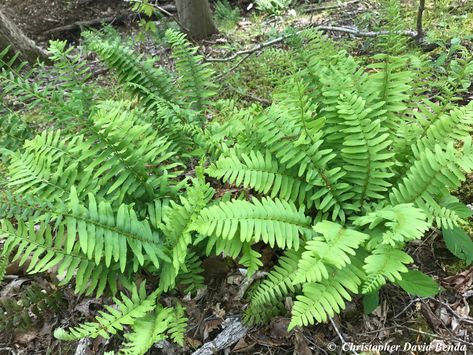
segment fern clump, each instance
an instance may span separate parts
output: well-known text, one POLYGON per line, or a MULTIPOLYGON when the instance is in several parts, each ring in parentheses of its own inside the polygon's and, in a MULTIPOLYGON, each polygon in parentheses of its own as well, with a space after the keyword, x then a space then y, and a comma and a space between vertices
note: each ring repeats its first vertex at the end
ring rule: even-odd
MULTIPOLYGON (((213 190, 201 177, 193 179, 183 174, 184 170, 197 156, 204 132, 201 127, 216 87, 209 82, 212 71, 181 34, 168 30, 167 37, 176 61, 176 73, 171 73, 138 56, 115 35, 89 32, 85 34, 86 44, 116 72, 118 87, 115 96, 87 84, 92 78, 85 61, 63 42, 52 42, 50 52, 53 63, 51 84, 42 81, 45 76, 40 66, 27 71, 25 65, 15 66, 14 61, 2 61, 4 54, 0 55, 0 81, 5 93, 1 107, 7 127, 25 127, 22 133, 9 129, 0 136, 3 143, 0 188, 0 208, 2 249, 0 255, 0 276, 2 280, 8 263, 16 262, 30 274, 54 272, 62 285, 71 285, 77 294, 112 297, 113 304, 105 306, 93 322, 54 331, 57 339, 72 340, 88 337, 109 337, 129 327, 131 331, 123 344, 123 353, 143 354, 158 340, 169 339, 182 345, 187 322, 184 308, 178 304, 173 307, 164 307, 159 302, 159 295, 177 286, 187 287, 187 292, 193 292, 203 284, 200 255, 192 251, 191 225, 213 196, 213 190), (41 117, 52 116, 41 133, 25 119, 33 113, 41 117), (159 276, 159 284, 147 288, 136 281, 146 274, 159 276), (39 84, 31 84, 33 74, 39 84), (186 213, 189 219, 184 223, 181 219, 186 213), (13 109, 12 102, 22 108, 13 109)), ((1 318, 0 323, 7 328, 9 323, 1 318)))
POLYGON ((233 116, 233 134, 223 125, 230 146, 222 142, 222 155, 205 170, 211 177, 252 190, 255 196, 251 202, 231 200, 204 211, 197 227, 198 232, 211 238, 236 239, 251 243, 263 241, 286 251, 279 264, 249 296, 250 303, 244 315, 249 322, 260 323, 270 318, 288 296, 295 297, 290 328, 325 321, 341 311, 354 295, 373 295, 388 282, 396 283, 408 292, 416 293, 416 283, 421 279, 429 284, 431 295, 439 290, 431 278, 409 268, 414 260, 403 250, 408 242, 422 238, 425 232, 434 225, 444 229, 458 228, 465 217, 471 215, 451 194, 471 171, 471 154, 472 106, 456 107, 453 98, 462 92, 460 87, 453 88, 437 102, 415 96, 413 76, 406 56, 389 54, 376 55, 366 69, 345 52, 336 50, 326 38, 312 32, 303 32, 300 37, 305 49, 294 52, 294 62, 301 67, 287 77, 284 87, 277 91, 272 105, 255 116, 233 116), (300 214, 299 233, 292 232, 292 226, 279 227, 297 208, 300 214), (400 135, 408 131, 414 132, 415 141, 407 141, 400 135), (279 205, 276 209, 263 208, 267 205, 279 205), (286 209, 283 216, 278 213, 286 209))
POLYGON ((462 222, 472 213, 451 194, 473 169, 472 106, 457 107, 456 101, 473 73, 470 62, 454 64, 452 78, 462 78, 458 86, 455 80, 435 99, 419 96, 410 59, 389 52, 376 56, 365 66, 315 31, 294 32, 283 70, 275 70, 278 84, 270 106, 241 108, 233 101, 214 102, 219 87, 212 82, 214 71, 183 34, 168 29, 165 36, 175 63, 175 72, 158 66, 157 62, 137 55, 114 34, 84 33, 86 46, 114 71, 116 90, 94 92, 88 67, 61 42, 51 43, 51 59, 56 63, 53 70, 68 80, 50 85, 42 80, 40 67, 30 70, 1 59, 0 84, 6 88, 0 112, 8 111, 6 133, 1 132, 0 199, 1 239, 0 280, 9 262, 17 262, 31 274, 54 271, 61 285, 70 285, 76 293, 104 297, 105 305, 95 318, 78 325, 62 324, 54 333, 58 339, 70 341, 88 337, 111 337, 125 331, 122 353, 143 355, 155 342, 167 339, 183 345, 187 319, 184 308, 176 302, 161 304, 161 294, 171 292, 195 293, 204 284, 202 259, 211 254, 229 256, 247 269, 249 277, 264 265, 256 244, 266 244, 282 256, 266 278, 249 292, 244 318, 248 323, 262 323, 284 310, 285 297, 294 297, 290 328, 328 321, 358 295, 372 297, 389 281, 418 296, 434 294, 440 289, 431 278, 413 269, 413 259, 404 250, 408 242, 420 239, 431 226, 443 229, 448 248, 467 260, 471 241, 460 237, 458 246, 452 235, 461 235, 462 222), (40 132, 24 118, 31 114, 49 118, 47 127, 40 132), (234 185, 238 194, 222 193, 222 184, 234 185), (22 134, 9 128, 18 123, 27 126, 22 134), (33 72, 44 87, 31 83, 33 72), (213 111, 225 119, 210 121, 213 111), (12 101, 21 106, 20 113, 12 109, 12 101))

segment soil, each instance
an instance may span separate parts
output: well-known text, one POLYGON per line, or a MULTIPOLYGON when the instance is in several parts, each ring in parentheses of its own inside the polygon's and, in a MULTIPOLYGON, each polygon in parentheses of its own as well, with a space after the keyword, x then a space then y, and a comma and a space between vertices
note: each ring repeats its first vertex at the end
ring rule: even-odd
POLYGON ((48 30, 61 26, 71 24, 78 21, 84 21, 112 16, 129 12, 129 5, 123 1, 119 0, 0 0, 0 7, 10 19, 22 29, 26 35, 38 42, 42 42, 48 39, 44 34, 48 30))

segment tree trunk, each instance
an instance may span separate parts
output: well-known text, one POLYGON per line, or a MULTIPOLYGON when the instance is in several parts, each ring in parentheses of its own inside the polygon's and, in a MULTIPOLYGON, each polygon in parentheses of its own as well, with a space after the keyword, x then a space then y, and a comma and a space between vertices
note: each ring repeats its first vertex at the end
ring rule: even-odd
POLYGON ((3 14, 0 9, 0 52, 4 50, 7 46, 11 48, 9 55, 13 55, 18 52, 21 58, 31 63, 35 62, 38 58, 43 60, 47 59, 47 53, 38 47, 32 40, 25 36, 21 30, 3 14))
POLYGON ((218 31, 213 21, 211 12, 208 0, 175 0, 178 13, 179 20, 181 23, 189 33, 192 38, 197 40, 206 38, 211 35, 217 33, 218 31))

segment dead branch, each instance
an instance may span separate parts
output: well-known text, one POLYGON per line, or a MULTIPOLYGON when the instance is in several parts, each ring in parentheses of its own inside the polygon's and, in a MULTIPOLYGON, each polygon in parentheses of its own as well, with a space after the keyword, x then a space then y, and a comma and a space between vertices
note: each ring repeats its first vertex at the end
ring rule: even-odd
POLYGON ((66 25, 53 28, 44 32, 43 35, 48 36, 54 34, 65 32, 69 32, 74 31, 81 30, 88 27, 95 27, 99 26, 103 24, 118 23, 122 23, 129 19, 132 19, 137 16, 130 13, 125 13, 116 15, 102 18, 98 18, 90 20, 84 21, 79 21, 66 25))
MULTIPOLYGON (((342 344, 343 345, 347 344, 347 343, 344 338, 337 326, 333 318, 330 318, 330 323, 331 321, 332 326, 337 334, 342 344)), ((352 353, 356 355, 358 355, 358 353, 357 352, 353 350, 352 353)))
POLYGON ((337 4, 321 6, 315 6, 315 7, 310 5, 304 8, 304 12, 311 12, 324 11, 332 9, 336 9, 350 5, 355 4, 360 2, 360 0, 351 0, 353 1, 349 1, 337 4))
POLYGON ((218 353, 218 352, 227 348, 242 338, 247 334, 249 329, 244 325, 242 324, 241 320, 237 318, 227 319, 223 324, 227 323, 223 331, 213 340, 204 344, 203 346, 196 351, 191 354, 193 355, 212 355, 218 353))
MULTIPOLYGON (((414 38, 418 34, 414 31, 409 30, 399 31, 362 31, 352 27, 328 26, 314 26, 310 25, 296 32, 296 34, 307 28, 313 28, 327 32, 339 32, 349 34, 358 37, 373 37, 386 35, 397 34, 414 38)), ((293 35, 291 34, 281 36, 269 41, 261 43, 249 49, 234 52, 232 55, 221 58, 206 58, 205 62, 226 62, 231 61, 242 55, 250 55, 263 49, 282 42, 293 35)))

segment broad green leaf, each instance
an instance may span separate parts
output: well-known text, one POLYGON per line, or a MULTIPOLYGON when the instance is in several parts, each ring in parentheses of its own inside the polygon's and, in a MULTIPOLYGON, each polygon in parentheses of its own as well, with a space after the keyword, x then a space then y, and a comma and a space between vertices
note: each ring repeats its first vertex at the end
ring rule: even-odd
POLYGON ((443 237, 446 245, 448 249, 452 254, 461 259, 465 261, 467 265, 471 264, 473 261, 473 242, 471 238, 461 227, 456 227, 452 229, 443 229, 443 237))
POLYGON ((421 297, 428 297, 436 295, 440 290, 439 285, 429 276, 419 271, 414 270, 410 270, 406 273, 403 273, 402 280, 398 280, 397 283, 403 290, 410 294, 421 297))
POLYGON ((368 293, 364 295, 363 299, 363 303, 364 313, 367 314, 371 314, 379 305, 379 292, 371 292, 373 293, 368 293))

